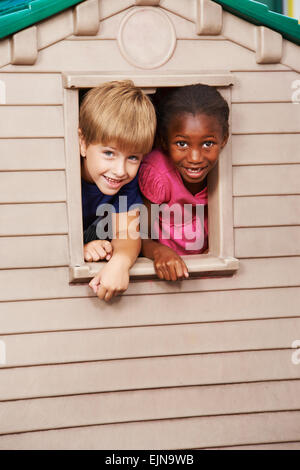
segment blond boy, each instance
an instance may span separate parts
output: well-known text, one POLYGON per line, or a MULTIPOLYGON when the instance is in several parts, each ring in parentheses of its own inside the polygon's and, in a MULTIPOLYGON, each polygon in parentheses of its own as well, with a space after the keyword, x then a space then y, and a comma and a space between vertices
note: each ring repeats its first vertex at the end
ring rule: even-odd
POLYGON ((92 280, 89 285, 100 299, 108 300, 127 289, 129 282, 129 270, 134 263, 140 251, 141 243, 138 228, 139 211, 130 207, 142 203, 137 180, 137 173, 144 154, 148 153, 152 147, 156 124, 155 111, 149 98, 138 88, 130 80, 109 82, 91 90, 85 95, 80 109, 79 128, 79 140, 81 156, 82 196, 84 239, 84 259, 89 262, 103 260, 107 261, 104 267, 92 280), (105 232, 103 206, 110 214, 113 228, 112 232, 105 232))

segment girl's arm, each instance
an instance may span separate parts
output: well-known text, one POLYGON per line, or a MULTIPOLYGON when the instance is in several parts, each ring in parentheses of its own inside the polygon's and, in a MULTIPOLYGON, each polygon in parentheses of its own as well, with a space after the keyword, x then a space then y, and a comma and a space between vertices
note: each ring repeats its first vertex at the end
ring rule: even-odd
POLYGON ((139 231, 139 210, 134 210, 126 213, 120 213, 114 214, 113 222, 114 228, 114 237, 111 242, 113 250, 111 259, 105 266, 92 280, 89 285, 94 291, 100 299, 104 299, 106 301, 110 300, 113 296, 123 292, 128 288, 129 280, 129 271, 136 259, 141 249, 141 241, 139 231))
POLYGON ((163 280, 174 281, 180 279, 189 277, 188 270, 185 263, 177 253, 172 249, 164 245, 157 241, 151 239, 151 202, 147 199, 143 197, 148 214, 148 238, 142 240, 142 254, 153 261, 155 270, 158 277, 163 280))

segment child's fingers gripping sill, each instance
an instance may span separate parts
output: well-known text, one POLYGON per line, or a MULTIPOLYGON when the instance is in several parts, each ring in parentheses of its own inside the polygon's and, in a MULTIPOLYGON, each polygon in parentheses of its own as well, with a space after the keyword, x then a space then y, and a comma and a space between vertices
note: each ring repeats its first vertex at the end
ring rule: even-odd
POLYGON ((84 257, 85 261, 90 262, 96 262, 102 260, 107 260, 111 259, 113 248, 112 250, 112 246, 110 242, 106 240, 94 240, 84 245, 84 257))
POLYGON ((144 256, 148 257, 148 258, 153 260, 155 271, 160 280, 174 281, 190 277, 189 276, 188 269, 186 265, 180 256, 173 249, 162 244, 157 241, 149 239, 144 239, 142 243, 142 249, 144 256))
POLYGON ((175 281, 185 279, 189 277, 188 270, 186 265, 182 259, 174 252, 174 255, 170 253, 167 259, 154 259, 154 264, 155 270, 159 278, 164 280, 171 281, 175 281))

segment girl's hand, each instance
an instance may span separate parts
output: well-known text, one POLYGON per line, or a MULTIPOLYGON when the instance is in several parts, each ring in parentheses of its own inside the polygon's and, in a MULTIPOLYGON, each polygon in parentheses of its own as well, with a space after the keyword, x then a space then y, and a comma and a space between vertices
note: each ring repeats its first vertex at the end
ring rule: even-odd
POLYGON ((84 245, 84 260, 88 262, 92 262, 102 260, 110 260, 112 255, 112 246, 110 242, 106 240, 94 240, 84 245))
POLYGON ((128 288, 129 282, 129 267, 120 263, 119 261, 115 262, 112 259, 92 280, 89 285, 93 290, 96 295, 101 299, 108 301, 114 296, 119 294, 123 292, 128 288))
POLYGON ((154 264, 155 270, 159 278, 170 281, 175 281, 179 279, 187 278, 189 277, 188 270, 185 263, 181 258, 175 251, 168 247, 164 245, 160 244, 154 251, 154 264))

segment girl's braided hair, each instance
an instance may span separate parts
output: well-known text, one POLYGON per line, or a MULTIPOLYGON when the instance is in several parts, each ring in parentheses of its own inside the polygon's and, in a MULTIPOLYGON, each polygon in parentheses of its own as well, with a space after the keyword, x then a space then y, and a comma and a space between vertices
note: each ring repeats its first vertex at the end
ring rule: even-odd
POLYGON ((157 142, 160 146, 167 142, 168 130, 170 124, 174 117, 184 114, 205 114, 210 116, 214 116, 218 119, 223 130, 223 137, 227 136, 229 132, 229 107, 226 101, 217 90, 215 87, 202 84, 195 84, 173 88, 159 88, 153 97, 153 101, 155 106, 157 118, 157 142))

